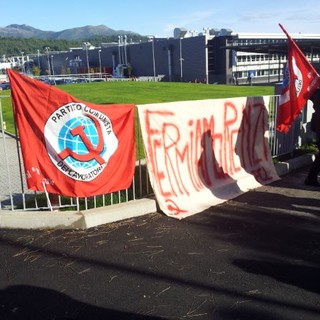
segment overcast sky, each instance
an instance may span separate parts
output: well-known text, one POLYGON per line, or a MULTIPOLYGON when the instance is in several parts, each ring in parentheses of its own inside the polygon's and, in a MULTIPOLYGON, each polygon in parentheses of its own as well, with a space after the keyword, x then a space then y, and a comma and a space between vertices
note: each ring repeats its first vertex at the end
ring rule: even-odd
POLYGON ((242 0, 238 1, 232 0, 93 0, 53 0, 49 1, 31 0, 15 0, 11 2, 7 0, 0 0, 0 7, 2 12, 0 22, 0 28, 12 24, 25 24, 44 31, 61 31, 67 29, 89 25, 104 25, 115 30, 126 30, 136 32, 142 35, 169 36, 173 36, 173 30, 177 27, 202 32, 204 28, 228 28, 235 32, 281 33, 278 23, 282 23, 289 33, 320 33, 320 0, 242 0))

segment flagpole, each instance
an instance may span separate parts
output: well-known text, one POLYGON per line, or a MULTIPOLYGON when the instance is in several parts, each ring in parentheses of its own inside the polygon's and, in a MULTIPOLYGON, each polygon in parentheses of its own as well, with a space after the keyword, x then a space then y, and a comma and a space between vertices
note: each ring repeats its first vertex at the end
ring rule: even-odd
POLYGON ((48 193, 44 182, 42 182, 43 189, 44 189, 47 200, 47 203, 49 207, 50 211, 53 211, 53 209, 50 198, 48 193))
POLYGON ((292 40, 292 39, 286 30, 282 25, 282 24, 279 23, 279 25, 282 30, 286 35, 288 38, 292 40))

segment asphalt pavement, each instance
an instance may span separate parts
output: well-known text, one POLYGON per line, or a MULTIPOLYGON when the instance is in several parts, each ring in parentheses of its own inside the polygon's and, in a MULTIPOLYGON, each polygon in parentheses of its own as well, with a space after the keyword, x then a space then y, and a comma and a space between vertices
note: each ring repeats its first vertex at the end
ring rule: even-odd
POLYGON ((232 200, 180 221, 158 213, 154 213, 85 230, 0 230, 0 320, 94 319, 168 319, 225 320, 234 319, 273 320, 320 319, 320 190, 303 186, 308 167, 303 167, 283 176, 281 180, 246 193, 232 200))

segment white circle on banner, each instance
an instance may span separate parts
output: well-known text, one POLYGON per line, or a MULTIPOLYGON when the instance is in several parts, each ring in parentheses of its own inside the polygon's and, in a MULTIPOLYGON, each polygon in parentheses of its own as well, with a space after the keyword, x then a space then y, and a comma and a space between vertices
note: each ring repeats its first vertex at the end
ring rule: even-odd
POLYGON ((73 102, 62 106, 54 111, 48 119, 45 125, 44 132, 46 147, 49 156, 56 167, 58 169, 68 177, 80 181, 91 181, 101 174, 106 166, 110 158, 118 148, 118 140, 113 131, 112 124, 109 118, 105 114, 82 103, 73 102))

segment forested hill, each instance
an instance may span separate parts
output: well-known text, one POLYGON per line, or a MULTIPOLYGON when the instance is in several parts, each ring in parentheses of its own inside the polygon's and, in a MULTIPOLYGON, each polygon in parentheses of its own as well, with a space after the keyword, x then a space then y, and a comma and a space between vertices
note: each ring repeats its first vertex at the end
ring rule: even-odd
POLYGON ((19 55, 23 52, 26 54, 36 54, 39 50, 42 54, 47 46, 52 51, 62 51, 67 50, 72 47, 81 47, 84 42, 89 42, 95 46, 99 46, 103 43, 114 42, 118 42, 118 36, 126 34, 129 42, 133 41, 134 42, 147 38, 131 31, 113 30, 105 26, 88 26, 64 30, 58 32, 44 31, 25 25, 11 25, 4 28, 0 28, 0 56, 4 55, 7 57, 19 55))
MULTIPOLYGON (((21 51, 27 54, 36 54, 38 49, 42 53, 44 52, 46 47, 50 47, 50 51, 63 51, 68 50, 73 47, 82 47, 84 40, 59 40, 46 39, 26 38, 18 39, 20 38, 6 37, 0 37, 0 57, 4 55, 7 57, 21 55, 21 51)), ((118 41, 118 36, 112 36, 104 37, 100 36, 91 38, 85 40, 89 42, 94 46, 100 47, 101 43, 116 42, 118 41)), ((145 37, 141 36, 133 36, 129 38, 134 42, 145 39, 145 37)))
POLYGON ((0 56, 6 55, 6 57, 15 56, 21 55, 21 51, 25 54, 35 54, 39 51, 39 52, 44 53, 46 47, 50 47, 50 51, 62 51, 67 50, 72 47, 77 47, 81 46, 81 41, 54 40, 34 39, 23 39, 13 38, 0 38, 0 56))

